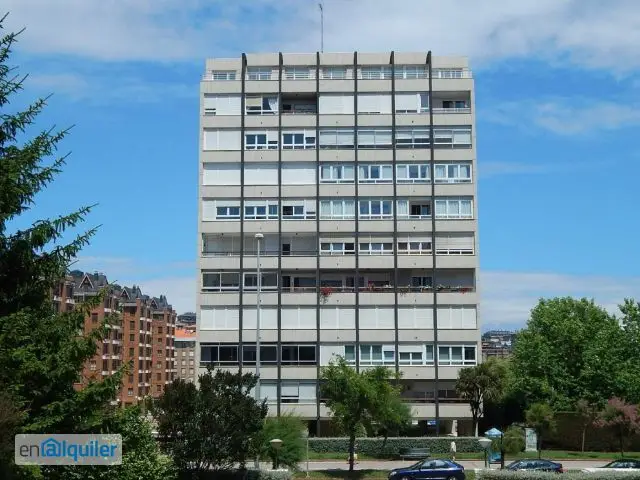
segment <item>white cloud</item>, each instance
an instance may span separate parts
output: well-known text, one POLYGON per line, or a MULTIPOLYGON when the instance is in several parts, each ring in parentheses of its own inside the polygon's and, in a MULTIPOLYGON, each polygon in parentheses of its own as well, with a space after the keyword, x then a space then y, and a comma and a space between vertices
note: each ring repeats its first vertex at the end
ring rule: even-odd
POLYGON ((605 101, 595 101, 591 99, 565 97, 567 98, 542 99, 537 101, 527 100, 494 105, 491 110, 482 113, 481 118, 486 121, 502 125, 515 126, 526 132, 532 133, 531 126, 560 135, 570 136, 587 134, 595 131, 610 130, 640 126, 640 104, 627 105, 623 102, 605 101))
MULTIPOLYGON (((419 51, 430 49, 439 54, 467 54, 477 62, 536 57, 556 62, 569 61, 586 68, 612 68, 618 72, 633 71, 640 66, 637 46, 640 42, 640 3, 635 0, 598 1, 592 0, 523 0, 506 2, 498 0, 406 0, 397 4, 384 0, 325 0, 325 51, 378 50, 400 50, 419 51)), ((4 9, 11 11, 9 26, 28 26, 20 47, 31 52, 45 54, 70 54, 98 60, 140 60, 161 61, 201 59, 208 55, 237 54, 241 51, 316 51, 319 47, 319 14, 316 0, 236 0, 232 2, 216 0, 124 0, 105 2, 78 0, 5 0, 4 9)))
POLYGON ((585 275, 583 276, 555 273, 508 272, 499 271, 481 271, 480 278, 481 316, 483 327, 493 326, 523 327, 529 317, 530 310, 534 307, 540 297, 570 296, 591 298, 612 313, 618 313, 617 308, 626 296, 640 300, 640 278, 585 275))

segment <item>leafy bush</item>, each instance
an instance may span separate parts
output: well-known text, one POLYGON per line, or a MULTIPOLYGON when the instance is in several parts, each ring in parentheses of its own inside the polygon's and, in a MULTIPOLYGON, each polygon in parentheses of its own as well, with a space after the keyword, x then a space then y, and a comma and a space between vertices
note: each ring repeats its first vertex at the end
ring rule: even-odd
MULTIPOLYGON (((373 457, 384 458, 396 458, 401 448, 428 448, 432 454, 449 454, 452 437, 390 437, 386 441, 382 438, 359 438, 355 441, 357 446, 356 453, 373 457)), ((318 437, 309 439, 309 450, 318 453, 335 453, 346 454, 348 450, 348 437, 329 438, 318 437)), ((457 453, 469 453, 482 452, 483 450, 476 437, 455 437, 457 453)))
MULTIPOLYGON (((293 476, 292 471, 284 471, 280 470, 276 471, 262 470, 256 470, 252 469, 247 471, 237 470, 223 470, 204 472, 199 472, 198 480, 292 480, 293 476)), ((193 478, 190 473, 182 473, 179 480, 192 480, 193 478)))
POLYGON ((492 449, 496 451, 500 451, 501 441, 503 442, 504 450, 506 454, 516 454, 524 451, 526 445, 524 428, 518 425, 512 425, 505 430, 503 441, 499 438, 494 439, 492 443, 492 449))
MULTIPOLYGON (((496 470, 479 470, 476 476, 476 480, 558 480, 558 474, 550 472, 516 472, 496 470)), ((636 472, 624 473, 620 472, 598 473, 569 472, 561 475, 562 480, 640 480, 640 472, 636 472)))
POLYGON ((306 428, 302 420, 298 416, 291 414, 284 414, 279 417, 267 417, 259 437, 258 451, 262 460, 272 460, 272 449, 269 442, 273 439, 279 439, 283 442, 278 454, 278 458, 279 464, 285 466, 296 469, 299 462, 303 459, 305 452, 305 442, 302 436, 302 431, 306 428))

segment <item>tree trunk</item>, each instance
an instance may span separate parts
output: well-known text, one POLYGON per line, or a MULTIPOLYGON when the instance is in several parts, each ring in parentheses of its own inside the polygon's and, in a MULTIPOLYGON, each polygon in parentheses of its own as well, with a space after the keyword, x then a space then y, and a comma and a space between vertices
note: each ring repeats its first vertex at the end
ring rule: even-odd
POLYGON ((473 414, 472 417, 472 432, 475 432, 476 437, 477 436, 478 422, 478 418, 477 414, 473 414))
POLYGON ((619 436, 620 450, 621 458, 624 458, 624 433, 622 427, 620 427, 619 432, 619 436))
POLYGON ((587 426, 585 426, 587 425, 583 426, 582 437, 581 448, 581 452, 584 453, 585 449, 585 442, 587 426))
POLYGON ((538 459, 541 459, 541 451, 542 441, 541 432, 537 432, 537 436, 538 452, 538 459))
POLYGON ((355 445, 356 435, 355 437, 355 432, 352 432, 349 437, 349 472, 353 472, 354 470, 354 461, 355 445))

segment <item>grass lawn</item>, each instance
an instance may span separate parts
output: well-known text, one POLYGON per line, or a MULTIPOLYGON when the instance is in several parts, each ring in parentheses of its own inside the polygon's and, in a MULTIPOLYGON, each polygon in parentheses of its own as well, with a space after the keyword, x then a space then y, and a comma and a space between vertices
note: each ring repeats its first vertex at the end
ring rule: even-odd
MULTIPOLYGON (((615 452, 576 452, 548 450, 542 450, 542 458, 553 460, 584 460, 599 459, 606 460, 618 458, 620 455, 615 452)), ((336 453, 332 452, 324 453, 310 452, 309 457, 310 461, 319 460, 337 460, 346 462, 348 457, 347 453, 336 453)), ((484 460, 484 453, 459 453, 455 457, 460 460, 484 460)), ((523 452, 516 455, 507 455, 506 458, 509 461, 524 458, 537 458, 537 452, 523 452)), ((379 460, 379 457, 374 457, 362 454, 358 454, 358 460, 379 460)), ((627 452, 624 457, 633 458, 640 458, 640 452, 627 452)), ((446 453, 441 455, 433 455, 434 457, 443 456, 448 456, 446 453)))

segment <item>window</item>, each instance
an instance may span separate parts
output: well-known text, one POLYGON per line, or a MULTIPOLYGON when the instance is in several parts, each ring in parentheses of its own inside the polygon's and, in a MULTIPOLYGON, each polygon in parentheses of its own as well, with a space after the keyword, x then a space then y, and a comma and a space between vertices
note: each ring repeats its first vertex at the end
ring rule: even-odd
POLYGON ((240 104, 241 106, 241 100, 240 95, 224 95, 204 94, 203 105, 205 116, 217 116, 240 115, 241 111, 240 104))
POLYGON ((129 329, 134 330, 135 330, 135 321, 133 320, 132 319, 129 323, 129 329))
POLYGON ((392 200, 359 200, 359 219, 372 219, 391 218, 393 215, 392 200))
POLYGON ((384 242, 368 242, 362 243, 362 241, 359 245, 359 253, 362 255, 382 255, 393 254, 393 245, 390 241, 389 243, 384 242))
POLYGON ((471 365, 476 365, 476 345, 459 346, 438 346, 438 364, 446 366, 471 365))
MULTIPOLYGON (((293 203, 283 201, 284 203, 282 207, 282 216, 283 220, 296 220, 315 219, 316 215, 315 208, 309 208, 305 201, 301 201, 293 203)), ((315 204, 315 200, 311 202, 315 204)))
POLYGON ((314 130, 301 130, 303 131, 285 132, 282 133, 282 149, 312 149, 316 147, 316 135, 314 130))
POLYGON ((133 389, 131 388, 129 388, 127 392, 127 395, 130 397, 134 396, 133 395, 133 389))
POLYGON ((279 104, 277 96, 268 96, 247 96, 245 99, 245 111, 247 115, 272 115, 278 113, 279 104))
POLYGON ((333 219, 337 220, 346 219, 355 219, 355 200, 322 200, 320 203, 320 219, 333 219))
POLYGON ((392 114, 391 103, 391 94, 373 93, 360 93, 358 96, 358 114, 392 114))
POLYGON ((398 164, 396 167, 396 179, 397 183, 429 183, 430 169, 428 164, 398 164))
POLYGON ((261 132, 251 133, 245 134, 245 150, 258 150, 269 149, 274 150, 278 148, 277 131, 268 131, 266 132, 261 132))
POLYGON ((320 183, 354 183, 354 172, 355 170, 353 165, 343 165, 325 164, 320 166, 320 183))
POLYGON ((432 241, 429 239, 410 239, 399 239, 397 244, 398 254, 423 255, 432 253, 432 241))
MULTIPOLYGON (((265 345, 261 344, 260 351, 260 364, 277 364, 277 345, 265 345)), ((243 344, 243 363, 252 364, 256 363, 256 344, 243 344)))
POLYGON ((436 240, 436 254, 441 255, 473 255, 474 253, 475 241, 473 233, 462 233, 460 234, 453 234, 438 236, 436 240))
POLYGON ((374 128, 376 129, 362 129, 358 129, 358 148, 369 149, 392 148, 392 134, 390 129, 374 128))
POLYGON ((186 370, 187 369, 183 368, 181 370, 181 375, 184 375, 182 376, 186 375, 186 370))
POLYGON ((397 93, 395 97, 395 113, 425 113, 429 111, 429 97, 427 92, 420 92, 416 93, 397 93))
POLYGON ((435 183, 467 183, 471 182, 471 164, 437 164, 434 166, 435 174, 435 183))
POLYGON ((428 73, 427 69, 425 65, 396 65, 394 74, 396 79, 423 79, 428 78, 428 73))
POLYGON ((314 78, 311 67, 286 67, 284 70, 284 78, 287 80, 297 80, 310 79, 314 78))
POLYGON ((436 148, 468 148, 472 146, 471 126, 459 127, 448 128, 440 127, 434 129, 434 140, 436 148))
POLYGON ((432 282, 433 284, 432 277, 430 276, 412 276, 411 279, 411 286, 417 288, 428 288, 432 287, 432 282))
POLYGON ((261 205, 245 205, 244 210, 244 220, 257 220, 274 219, 278 219, 278 205, 276 200, 276 203, 269 202, 265 202, 261 205))
POLYGON ((157 333, 161 335, 162 333, 163 335, 163 329, 160 325, 157 329, 157 333))
POLYGON ((402 127, 397 129, 395 141, 397 148, 406 148, 410 149, 421 148, 426 148, 430 146, 429 137, 429 129, 427 128, 402 127))
POLYGON ((204 364, 210 363, 219 364, 231 364, 238 363, 238 345, 223 344, 213 345, 201 344, 201 357, 200 362, 204 364))
POLYGON ((330 129, 321 128, 319 140, 319 145, 321 149, 354 149, 354 130, 350 128, 330 129))
MULTIPOLYGON (((273 290, 277 289, 278 285, 278 277, 277 273, 273 272, 261 272, 261 289, 268 290, 273 290)), ((251 290, 257 290, 258 284, 257 273, 244 273, 244 289, 248 291, 251 290)))
POLYGON ((351 255, 355 254, 355 243, 351 242, 321 242, 320 247, 320 251, 321 255, 351 255))
POLYGON ((131 333, 133 334, 130 334, 129 340, 132 342, 135 341, 135 334, 131 333))
POLYGON ((216 220, 240 220, 240 206, 221 206, 216 208, 216 220))
POLYGON ((393 180, 393 169, 392 165, 380 165, 373 164, 369 165, 359 165, 358 170, 358 183, 391 183, 393 180))
POLYGON ((400 365, 422 365, 424 364, 422 347, 399 346, 399 351, 398 356, 400 365))
POLYGON ((203 150, 208 151, 231 151, 240 150, 241 146, 241 134, 240 130, 230 129, 205 129, 203 132, 203 150))
POLYGON ((435 204, 435 210, 436 218, 445 219, 459 219, 457 218, 469 219, 473 218, 473 208, 471 199, 436 199, 435 204))
POLYGON ((316 345, 291 345, 283 344, 281 347, 281 365, 314 365, 317 363, 316 356, 316 345))
POLYGON ((323 93, 319 95, 318 102, 318 112, 322 115, 354 115, 354 94, 338 93, 323 93))
POLYGON ((395 350, 393 346, 379 345, 374 345, 360 344, 360 365, 375 365, 392 364, 395 360, 395 350))
POLYGON ((96 361, 95 360, 91 360, 89 366, 90 371, 96 371, 97 369, 96 361))
POLYGON ((347 67, 339 67, 322 67, 321 74, 321 79, 347 79, 347 67))
POLYGON ((96 313, 91 313, 91 323, 95 324, 98 323, 98 314, 96 313))
POLYGON ((203 291, 221 291, 238 290, 240 283, 239 272, 205 272, 202 273, 202 287, 203 291))
POLYGON ((391 66, 362 66, 360 69, 360 78, 366 80, 387 79, 391 78, 391 66))
POLYGON ((247 67, 247 80, 271 80, 273 69, 272 67, 247 67))
POLYGON ((468 109, 468 105, 466 101, 464 100, 446 100, 442 102, 442 108, 445 110, 466 110, 468 109))
POLYGON ((236 71, 235 71, 214 70, 213 72, 212 70, 212 76, 213 80, 220 81, 227 81, 236 80, 236 71))
POLYGON ((316 403, 316 383, 313 381, 299 381, 283 380, 281 386, 281 403, 316 403))

